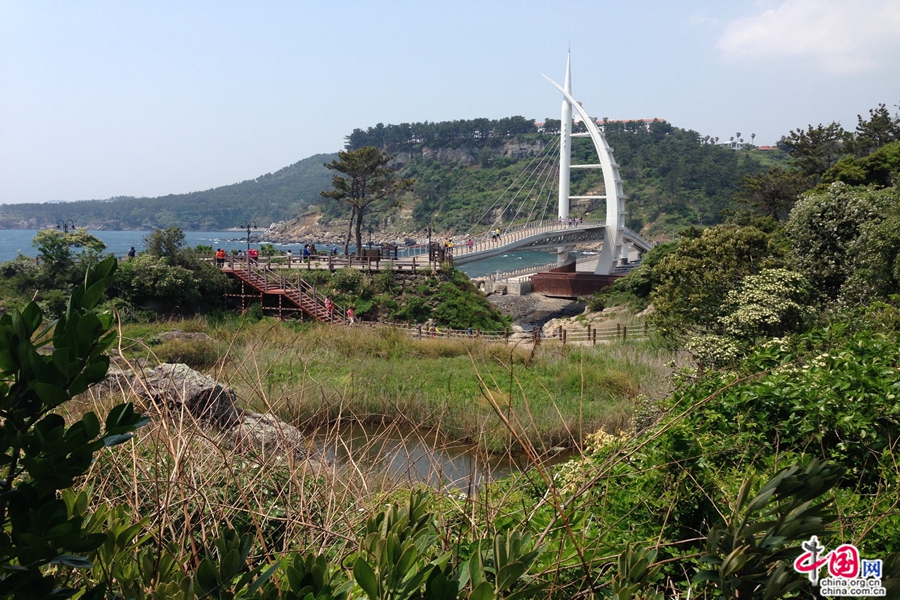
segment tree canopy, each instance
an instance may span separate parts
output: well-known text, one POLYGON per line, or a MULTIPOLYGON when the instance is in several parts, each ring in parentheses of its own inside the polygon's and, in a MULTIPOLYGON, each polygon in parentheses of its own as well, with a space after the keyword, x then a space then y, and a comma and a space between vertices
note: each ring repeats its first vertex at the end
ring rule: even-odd
POLYGON ((779 145, 786 148, 790 155, 792 164, 796 167, 803 176, 813 179, 819 178, 834 165, 845 151, 842 144, 847 134, 839 123, 833 122, 828 125, 809 126, 806 131, 799 129, 792 131, 780 140, 779 145))
POLYGON ((414 180, 395 178, 393 169, 387 166, 392 159, 386 152, 371 146, 367 146, 358 149, 339 152, 338 159, 325 164, 326 168, 337 172, 332 179, 332 189, 321 192, 321 196, 348 204, 351 212, 343 254, 348 255, 351 234, 355 227, 355 238, 357 253, 361 249, 364 218, 368 214, 399 205, 401 195, 414 187, 414 180))
POLYGON ((84 249, 82 254, 92 255, 101 253, 106 247, 102 241, 89 233, 84 229, 63 232, 52 229, 38 230, 31 244, 38 249, 42 258, 46 263, 50 271, 54 273, 59 273, 72 265, 75 255, 72 249, 79 248, 84 249))

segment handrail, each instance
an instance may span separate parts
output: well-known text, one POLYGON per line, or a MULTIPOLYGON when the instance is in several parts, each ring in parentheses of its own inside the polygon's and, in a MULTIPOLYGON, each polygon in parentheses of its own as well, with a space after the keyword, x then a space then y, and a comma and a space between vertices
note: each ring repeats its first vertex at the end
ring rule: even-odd
MULTIPOLYGON (((573 229, 590 229, 605 226, 605 222, 597 221, 587 221, 583 223, 571 224, 554 219, 549 220, 533 221, 509 227, 502 231, 499 239, 495 238, 490 230, 476 237, 462 236, 459 244, 454 243, 452 250, 453 255, 457 257, 502 246, 504 241, 510 239, 516 241, 532 235, 549 231, 565 231, 573 229), (471 249, 462 238, 474 240, 471 249)), ((428 253, 428 244, 418 244, 413 246, 407 246, 397 250, 406 257, 415 256, 428 253)))
MULTIPOLYGON (((313 303, 313 317, 324 322, 334 322, 334 315, 337 314, 339 324, 347 322, 346 310, 331 300, 332 308, 329 314, 325 301, 329 298, 317 291, 316 287, 303 280, 297 271, 297 284, 287 280, 284 274, 280 275, 280 288, 270 285, 269 276, 272 271, 267 267, 262 268, 252 265, 248 259, 246 265, 246 272, 247 280, 255 287, 261 288, 263 292, 268 293, 270 289, 280 289, 286 293, 294 290, 298 295, 300 308, 303 308, 302 303, 305 297, 311 299, 313 303)), ((233 271, 245 271, 243 264, 238 270, 233 267, 235 261, 231 261, 231 267, 233 271)))
POLYGON ((494 281, 502 281, 513 277, 541 272, 559 267, 558 263, 556 261, 540 265, 536 265, 529 267, 525 267, 512 271, 506 271, 493 274, 489 274, 473 278, 476 279, 488 278, 494 281))

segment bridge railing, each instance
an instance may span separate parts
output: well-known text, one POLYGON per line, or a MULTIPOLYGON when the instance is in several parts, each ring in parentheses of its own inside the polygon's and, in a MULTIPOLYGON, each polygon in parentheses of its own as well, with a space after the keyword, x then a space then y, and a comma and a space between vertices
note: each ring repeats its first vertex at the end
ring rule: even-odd
MULTIPOLYGON (((345 256, 330 254, 318 254, 307 257, 295 256, 288 261, 285 256, 259 256, 256 260, 257 264, 270 264, 288 268, 333 269, 347 267, 364 268, 375 270, 381 270, 381 263, 389 263, 393 269, 406 267, 413 268, 424 267, 429 264, 426 257, 430 254, 428 244, 409 245, 396 248, 396 259, 368 257, 345 256)), ((589 221, 578 223, 561 222, 555 219, 532 221, 511 226, 501 231, 499 237, 489 231, 473 237, 457 236, 452 238, 453 246, 444 250, 457 257, 495 249, 538 234, 558 231, 562 232, 577 229, 592 229, 605 226, 605 221, 589 221), (471 247, 467 242, 472 239, 471 247)), ((239 257, 229 253, 223 262, 232 269, 235 264, 243 264, 249 259, 245 256, 239 257)), ((630 231, 628 237, 646 243, 641 237, 630 231)), ((214 260, 211 254, 205 260, 214 260)), ((443 239, 434 241, 443 244, 443 239)))
MULTIPOLYGON (((605 222, 595 221, 589 221, 576 224, 571 224, 554 219, 532 221, 515 225, 502 229, 499 238, 493 232, 488 231, 473 237, 459 236, 452 238, 453 244, 451 251, 455 257, 492 249, 538 234, 551 231, 563 231, 580 228, 594 228, 605 225, 605 222), (473 240, 471 247, 466 243, 469 239, 473 240)), ((399 256, 406 258, 428 253, 428 244, 408 246, 398 249, 399 256)), ((442 243, 442 240, 434 240, 442 243)))
MULTIPOLYGON (((373 271, 390 270, 396 271, 426 269, 439 269, 440 265, 436 263, 429 263, 427 257, 414 256, 408 259, 392 259, 369 257, 344 257, 340 255, 318 255, 305 258, 294 258, 289 262, 282 256, 265 257, 261 256, 255 261, 250 263, 256 266, 276 270, 283 270, 299 272, 303 270, 336 270, 348 267, 373 271)), ((209 256, 201 257, 201 261, 215 262, 220 268, 237 269, 245 269, 248 262, 247 257, 239 257, 231 255, 222 260, 209 256)))
POLYGON ((541 272, 556 268, 559 266, 556 261, 544 264, 527 267, 511 271, 506 271, 488 274, 474 279, 490 278, 493 281, 503 281, 514 277, 526 275, 531 275, 537 272, 541 272))

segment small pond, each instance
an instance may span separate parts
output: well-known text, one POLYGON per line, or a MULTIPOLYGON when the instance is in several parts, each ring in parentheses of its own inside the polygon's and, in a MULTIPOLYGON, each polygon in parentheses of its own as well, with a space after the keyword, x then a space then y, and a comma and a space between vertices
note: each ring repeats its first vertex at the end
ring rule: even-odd
MULTIPOLYGON (((382 476, 394 483, 422 483, 434 487, 450 487, 462 490, 475 490, 487 481, 496 480, 531 467, 528 457, 523 453, 489 454, 475 446, 446 440, 436 433, 428 433, 405 427, 344 423, 326 432, 318 432, 314 438, 316 447, 321 456, 339 468, 353 469, 372 476, 382 476)), ((569 459, 574 454, 569 449, 555 453, 543 463, 553 465, 569 459)))

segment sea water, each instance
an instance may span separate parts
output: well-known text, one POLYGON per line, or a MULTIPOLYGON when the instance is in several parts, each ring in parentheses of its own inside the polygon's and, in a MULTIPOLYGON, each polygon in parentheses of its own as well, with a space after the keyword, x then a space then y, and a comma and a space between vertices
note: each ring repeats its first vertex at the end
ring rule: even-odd
MULTIPOLYGON (((471 277, 481 277, 497 272, 503 272, 544 265, 553 261, 556 254, 545 251, 513 252, 462 266, 459 269, 471 277)), ((225 249, 226 251, 242 249, 246 251, 248 247, 246 235, 239 231, 184 231, 186 246, 192 247, 202 245, 225 249)), ((145 249, 144 238, 150 231, 112 231, 88 230, 88 232, 104 242, 107 246, 106 252, 123 258, 132 246, 139 252, 145 249)), ((33 230, 0 230, 0 262, 12 260, 19 254, 29 257, 37 256, 37 250, 31 243, 37 231, 33 230)), ((302 244, 272 244, 280 250, 292 249, 295 257, 299 257, 302 250, 302 244)), ((251 247, 259 248, 259 243, 250 243, 251 247)), ((326 249, 327 245, 321 244, 318 249, 326 249)))

